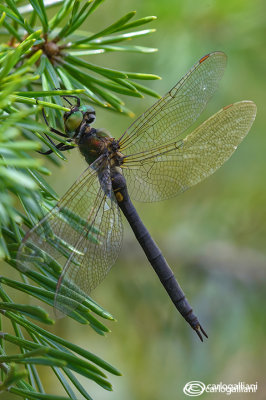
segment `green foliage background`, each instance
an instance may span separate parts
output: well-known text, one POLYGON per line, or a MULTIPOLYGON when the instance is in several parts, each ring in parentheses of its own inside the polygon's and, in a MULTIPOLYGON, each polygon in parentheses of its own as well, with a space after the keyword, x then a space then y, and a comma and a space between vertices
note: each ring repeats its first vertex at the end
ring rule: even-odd
MULTIPOLYGON (((265 205, 266 201, 265 177, 266 165, 265 105, 266 25, 265 19, 266 3, 260 0, 203 0, 199 2, 188 0, 126 0, 109 0, 96 11, 89 27, 83 27, 93 32, 135 8, 139 16, 154 15, 158 17, 155 34, 144 39, 141 44, 159 48, 159 54, 102 54, 101 66, 159 74, 164 80, 149 82, 152 89, 164 95, 202 55, 215 50, 225 51, 228 56, 228 67, 219 89, 201 120, 209 116, 223 106, 239 100, 253 100, 258 106, 258 115, 250 133, 231 160, 209 179, 177 198, 154 204, 136 204, 138 211, 169 262, 209 336, 203 345, 172 306, 126 224, 123 250, 118 261, 103 284, 93 292, 93 297, 116 317, 119 323, 109 325, 113 332, 102 339, 92 331, 66 318, 57 323, 52 331, 84 347, 88 347, 123 371, 123 377, 112 377, 114 392, 106 392, 89 381, 89 393, 96 399, 158 400, 164 398, 168 400, 185 398, 182 389, 186 382, 194 380, 210 383, 258 382, 259 390, 257 394, 244 395, 246 399, 264 399, 266 365, 265 342, 266 319, 265 314, 266 254, 265 249, 266 227, 265 205)), ((61 196, 85 166, 77 151, 72 151, 61 169, 54 168, 49 182, 61 196)), ((128 116, 121 117, 98 108, 96 126, 106 128, 117 138, 131 122, 128 116)), ((144 100, 134 99, 126 104, 138 115, 155 101, 146 97, 144 100)), ((43 370, 43 377, 52 393, 56 381, 43 370)), ((201 398, 216 399, 218 395, 202 395, 201 398)), ((90 57, 89 62, 95 62, 95 57, 90 57)), ((243 398, 241 394, 233 398, 243 398)))

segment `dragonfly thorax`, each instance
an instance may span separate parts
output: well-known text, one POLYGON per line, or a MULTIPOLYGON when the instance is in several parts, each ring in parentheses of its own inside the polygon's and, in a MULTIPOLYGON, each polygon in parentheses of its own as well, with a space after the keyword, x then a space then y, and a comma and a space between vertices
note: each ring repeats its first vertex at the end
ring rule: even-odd
POLYGON ((113 152, 112 148, 112 144, 114 140, 106 130, 102 129, 97 129, 93 128, 88 125, 81 126, 81 130, 76 139, 76 142, 82 155, 85 157, 86 161, 90 164, 96 160, 100 156, 104 154, 108 155, 113 152))
POLYGON ((89 126, 96 120, 95 111, 90 105, 80 105, 79 100, 76 105, 71 107, 70 111, 66 112, 64 115, 64 119, 65 131, 78 146, 81 153, 85 158, 88 164, 93 163, 96 159, 102 155, 106 155, 109 159, 111 168, 113 167, 120 166, 123 162, 123 156, 119 151, 120 147, 118 141, 111 137, 110 133, 104 129, 96 129, 89 126))

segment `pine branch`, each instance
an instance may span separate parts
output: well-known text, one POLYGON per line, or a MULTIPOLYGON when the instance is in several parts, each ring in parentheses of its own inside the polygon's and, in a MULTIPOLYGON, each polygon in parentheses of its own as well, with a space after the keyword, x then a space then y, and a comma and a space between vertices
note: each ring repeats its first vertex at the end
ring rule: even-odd
MULTIPOLYGON (((96 32, 88 34, 82 31, 82 26, 104 0, 85 1, 69 0, 40 1, 32 0, 28 4, 19 8, 14 0, 7 0, 0 7, 0 27, 2 36, 8 40, 0 45, 0 255, 14 270, 16 277, 12 278, 0 277, 0 326, 3 331, 3 322, 10 319, 14 333, 0 332, 0 364, 1 368, 0 391, 9 391, 22 398, 35 399, 75 399, 73 387, 78 390, 83 399, 92 399, 73 373, 77 373, 95 382, 106 390, 111 390, 111 385, 103 371, 120 376, 118 370, 94 354, 41 328, 38 323, 49 325, 55 323, 42 308, 17 303, 8 296, 9 287, 24 293, 52 306, 57 283, 62 269, 49 254, 37 250, 34 261, 36 270, 27 270, 22 274, 16 255, 26 230, 33 227, 45 213, 53 207, 58 199, 57 195, 43 177, 51 173, 35 153, 44 146, 53 150, 50 160, 57 165, 65 158, 60 149, 55 149, 46 135, 65 144, 65 139, 50 131, 39 116, 41 110, 44 106, 50 123, 54 127, 62 118, 62 112, 70 110, 62 104, 60 96, 77 94, 82 97, 84 102, 125 114, 133 115, 119 96, 143 97, 142 93, 158 98, 157 94, 134 80, 160 79, 155 75, 137 72, 126 72, 96 65, 80 57, 109 52, 128 52, 151 53, 156 49, 127 44, 128 40, 139 39, 152 33, 154 29, 134 30, 138 27, 153 21, 156 17, 147 17, 134 20, 135 12, 130 12, 96 32), (45 366, 53 371, 64 389, 67 397, 46 394, 38 370, 39 365, 45 366), (6 343, 12 343, 18 350, 12 355, 6 354, 6 343), (47 9, 56 6, 57 10, 49 21, 47 9)), ((81 299, 75 311, 69 312, 69 316, 80 323, 89 325, 98 334, 103 335, 110 331, 99 319, 115 320, 110 314, 88 297, 81 299)), ((64 217, 77 230, 82 228, 85 222, 66 209, 64 217)), ((61 252, 70 252, 65 243, 61 243, 61 252)))

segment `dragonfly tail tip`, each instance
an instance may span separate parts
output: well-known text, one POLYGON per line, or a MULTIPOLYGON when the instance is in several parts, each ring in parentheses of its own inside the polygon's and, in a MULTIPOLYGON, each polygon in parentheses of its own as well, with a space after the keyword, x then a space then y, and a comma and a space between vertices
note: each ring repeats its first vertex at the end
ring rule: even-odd
POLYGON ((208 337, 208 335, 207 334, 200 324, 198 324, 194 329, 198 336, 201 341, 202 342, 203 342, 203 338, 202 333, 207 339, 208 337))

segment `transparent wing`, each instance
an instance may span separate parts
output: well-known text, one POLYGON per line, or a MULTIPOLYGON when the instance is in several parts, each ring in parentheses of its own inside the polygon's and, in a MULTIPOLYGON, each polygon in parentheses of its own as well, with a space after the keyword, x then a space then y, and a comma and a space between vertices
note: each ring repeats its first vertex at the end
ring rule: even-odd
POLYGON ((121 246, 123 230, 119 210, 111 189, 110 169, 108 164, 105 160, 97 164, 95 163, 88 167, 55 207, 33 228, 25 236, 18 252, 17 259, 18 264, 21 269, 42 268, 42 262, 36 260, 51 258, 63 269, 57 285, 57 291, 55 301, 55 307, 68 315, 83 299, 84 295, 89 294, 104 278, 117 257, 121 246))
POLYGON ((165 199, 184 191, 190 187, 198 183, 216 171, 233 153, 237 147, 249 131, 256 116, 256 105, 250 101, 242 101, 226 107, 221 110, 208 119, 184 139, 144 152, 125 158, 125 164, 122 165, 124 175, 127 181, 130 196, 140 201, 155 201, 165 199))
POLYGON ((163 97, 159 100, 150 108, 136 120, 132 124, 119 140, 122 153, 127 154, 132 154, 148 150, 159 144, 169 143, 177 139, 198 117, 201 114, 209 100, 217 88, 219 82, 223 75, 226 65, 226 55, 222 52, 213 52, 201 58, 198 63, 163 97))

